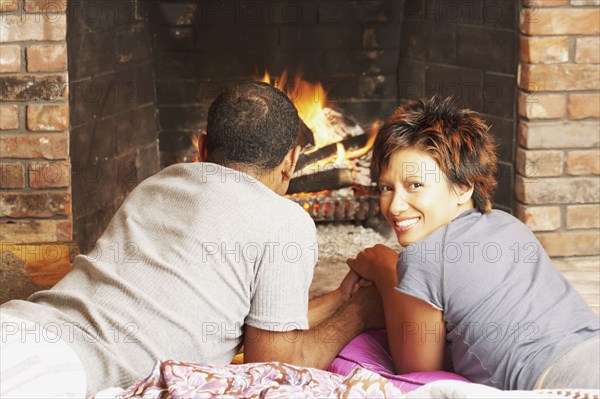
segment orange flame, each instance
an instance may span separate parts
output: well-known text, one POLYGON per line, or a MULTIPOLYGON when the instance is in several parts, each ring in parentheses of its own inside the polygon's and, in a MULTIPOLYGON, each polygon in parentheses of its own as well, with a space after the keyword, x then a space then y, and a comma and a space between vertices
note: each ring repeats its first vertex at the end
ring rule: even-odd
POLYGON ((370 151, 373 146, 378 132, 383 125, 381 121, 377 120, 370 127, 368 133, 369 137, 365 146, 359 149, 350 151, 345 154, 347 159, 352 159, 359 158, 364 155, 369 151, 370 151))
MULTIPOLYGON (((330 144, 338 142, 344 139, 335 133, 335 130, 323 111, 326 105, 327 94, 321 83, 312 84, 312 83, 302 80, 300 76, 295 77, 293 84, 287 84, 288 77, 287 70, 282 73, 279 79, 273 82, 269 72, 265 71, 261 81, 265 83, 272 84, 277 88, 287 94, 297 108, 300 117, 311 130, 314 134, 315 142, 314 150, 330 144)), ((346 151, 344 147, 341 143, 337 143, 337 155, 334 162, 339 165, 346 159, 351 159, 358 158, 370 151, 374 143, 378 131, 382 125, 380 121, 376 121, 369 129, 369 139, 364 147, 356 150, 346 151)), ((319 168, 320 164, 329 163, 333 161, 332 159, 324 159, 311 166, 319 168)))
MULTIPOLYGON (((315 84, 302 80, 299 75, 295 78, 293 83, 288 83, 287 71, 284 71, 279 79, 273 83, 275 87, 287 94, 296 107, 300 117, 313 133, 315 140, 315 148, 320 148, 326 145, 342 140, 343 138, 336 134, 333 127, 323 111, 326 104, 327 93, 320 82, 315 84)), ((267 70, 264 75, 261 81, 267 83, 271 84, 271 77, 267 70)))

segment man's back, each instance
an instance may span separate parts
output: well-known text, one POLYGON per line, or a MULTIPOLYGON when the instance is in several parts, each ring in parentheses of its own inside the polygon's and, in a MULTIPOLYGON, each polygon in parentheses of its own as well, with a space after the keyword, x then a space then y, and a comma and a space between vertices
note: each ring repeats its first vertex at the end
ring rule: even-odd
POLYGON ((28 301, 13 301, 2 307, 2 311, 44 323, 56 323, 64 340, 73 345, 86 369, 89 393, 110 385, 128 385, 147 373, 156 360, 170 358, 222 365, 229 362, 241 345, 244 323, 263 329, 286 330, 307 328, 307 293, 317 252, 314 224, 302 209, 246 174, 211 163, 175 165, 144 181, 129 195, 90 254, 76 258, 73 271, 51 290, 34 294, 28 301))

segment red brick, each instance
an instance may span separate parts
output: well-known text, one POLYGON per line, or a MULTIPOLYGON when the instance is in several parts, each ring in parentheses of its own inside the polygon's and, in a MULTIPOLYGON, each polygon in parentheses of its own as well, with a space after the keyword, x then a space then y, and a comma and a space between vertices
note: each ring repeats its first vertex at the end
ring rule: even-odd
POLYGON ((8 130, 17 129, 19 125, 19 111, 17 105, 0 105, 0 130, 8 130))
POLYGON ((25 188, 25 170, 23 164, 14 162, 0 162, 0 188, 4 189, 9 188, 25 188))
POLYGON ((0 18, 0 42, 14 42, 44 40, 52 40, 54 41, 66 39, 66 15, 58 14, 54 14, 51 16, 40 18, 39 14, 25 14, 21 16, 13 15, 7 15, 0 18))
POLYGON ((4 101, 49 101, 66 100, 68 95, 67 73, 59 73, 50 75, 0 75, 0 92, 4 101))
POLYGON ((537 37, 521 36, 520 41, 521 48, 520 52, 521 56, 521 61, 529 63, 549 63, 564 63, 569 61, 569 38, 565 36, 537 37))
POLYGON ((588 231, 577 231, 554 233, 540 233, 535 234, 546 251, 551 257, 568 256, 580 256, 595 255, 600 253, 600 234, 595 230, 588 231))
POLYGON ((517 150, 516 163, 518 173, 526 177, 546 177, 559 176, 563 174, 564 156, 563 151, 549 150, 527 150, 520 148, 517 150))
POLYGON ((69 140, 67 134, 2 134, 0 137, 0 153, 3 157, 10 158, 20 158, 29 159, 34 158, 57 159, 67 159, 69 155, 69 140))
POLYGON ((53 192, 34 193, 22 192, 4 192, 0 200, 0 216, 7 217, 41 217, 66 216, 70 215, 71 211, 71 197, 69 192, 53 192))
POLYGON ((600 175, 600 150, 596 149, 597 150, 587 150, 569 151, 567 154, 566 170, 569 175, 600 175))
POLYGON ((519 96, 519 115, 530 120, 535 119, 554 119, 561 118, 564 116, 566 105, 566 96, 562 94, 543 94, 535 92, 529 93, 520 91, 519 96))
POLYGON ((596 121, 571 121, 549 122, 531 122, 523 121, 519 123, 518 136, 518 141, 521 146, 528 149, 576 148, 591 148, 600 146, 600 138, 598 133, 600 130, 600 122, 596 121))
POLYGON ((71 177, 71 166, 69 162, 36 162, 29 165, 29 184, 31 188, 61 188, 70 187, 71 177))
POLYGON ((557 206, 530 206, 519 204, 517 204, 516 211, 516 216, 528 226, 532 231, 555 231, 561 227, 561 209, 557 206))
POLYGON ((576 38, 576 44, 575 63, 591 63, 596 64, 600 63, 600 37, 587 37, 585 38, 576 38))
POLYGON ((0 221, 0 240, 3 244, 22 243, 55 242, 70 241, 72 235, 69 229, 71 222, 67 220, 56 219, 28 220, 10 220, 4 219, 0 221))
POLYGON ((523 2, 522 3, 524 7, 531 7, 535 8, 542 7, 552 7, 559 6, 567 4, 569 0, 523 0, 523 2))
POLYGON ((62 131, 68 128, 69 124, 68 105, 29 105, 27 108, 27 128, 31 131, 62 131))
POLYGON ((515 185, 516 197, 521 203, 534 205, 539 204, 575 204, 600 202, 600 180, 596 177, 573 177, 551 178, 527 178, 517 175, 515 185))
POLYGON ((53 13, 66 11, 67 0, 25 0, 25 11, 30 12, 53 13))
POLYGON ((600 204, 590 204, 588 205, 573 205, 567 207, 567 216, 566 220, 568 229, 577 229, 600 228, 600 204))
POLYGON ((8 45, 0 44, 0 73, 15 72, 19 72, 21 69, 21 47, 17 45, 8 45))
POLYGON ((568 101, 568 109, 569 119, 600 118, 600 94, 596 93, 592 93, 590 94, 570 94, 568 101))
POLYGON ((56 226, 56 230, 57 240, 60 241, 68 241, 72 240, 73 235, 72 222, 71 220, 63 220, 58 222, 56 226))
POLYGON ((581 64, 520 64, 519 87, 528 91, 562 91, 585 90, 600 90, 600 69, 597 65, 581 64))
POLYGON ((600 24, 597 23, 600 19, 600 10, 593 8, 562 8, 558 9, 542 8, 525 8, 521 10, 520 26, 521 32, 530 35, 552 35, 575 34, 596 34, 600 33, 600 24))
POLYGON ((0 12, 12 12, 17 10, 18 8, 18 1, 20 0, 0 0, 0 12))
POLYGON ((67 69, 67 50, 65 45, 61 44, 57 45, 34 45, 27 48, 27 70, 30 72, 42 72, 63 71, 67 69))
POLYGON ((573 6, 600 6, 600 0, 570 0, 570 4, 573 6))

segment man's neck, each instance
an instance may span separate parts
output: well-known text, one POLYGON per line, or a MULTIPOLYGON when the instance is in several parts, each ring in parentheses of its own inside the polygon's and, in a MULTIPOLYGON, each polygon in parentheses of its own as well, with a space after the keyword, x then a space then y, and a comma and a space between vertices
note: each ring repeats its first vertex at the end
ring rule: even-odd
POLYGON ((254 178, 260 182, 272 191, 277 192, 277 190, 279 183, 276 177, 280 174, 279 167, 274 168, 276 169, 267 170, 261 169, 254 165, 247 164, 241 163, 234 163, 236 164, 220 165, 234 170, 236 170, 250 176, 254 178))

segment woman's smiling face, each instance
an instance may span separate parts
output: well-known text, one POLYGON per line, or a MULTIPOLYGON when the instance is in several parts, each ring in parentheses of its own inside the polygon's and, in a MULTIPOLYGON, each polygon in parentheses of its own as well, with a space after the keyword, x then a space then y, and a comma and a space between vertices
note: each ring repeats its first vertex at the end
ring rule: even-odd
POLYGON ((380 204, 382 213, 395 231, 399 242, 403 246, 407 246, 426 237, 437 229, 449 223, 464 211, 473 208, 473 203, 471 198, 472 188, 467 190, 451 186, 437 163, 431 156, 424 152, 407 148, 398 150, 391 155, 389 163, 381 172, 379 185, 381 192, 380 204))

